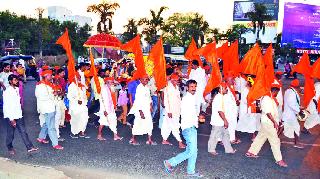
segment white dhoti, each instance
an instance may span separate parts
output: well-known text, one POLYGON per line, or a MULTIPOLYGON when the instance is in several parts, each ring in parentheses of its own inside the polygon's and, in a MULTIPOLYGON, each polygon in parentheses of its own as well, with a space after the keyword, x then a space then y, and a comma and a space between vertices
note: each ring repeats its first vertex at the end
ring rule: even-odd
POLYGON ((132 130, 132 135, 142 135, 147 134, 151 136, 152 134, 153 127, 153 123, 151 115, 151 112, 148 113, 144 112, 145 119, 142 119, 140 115, 139 111, 138 111, 134 113, 135 117, 134 124, 132 130))
POLYGON ((283 132, 286 137, 290 138, 294 138, 294 132, 298 137, 300 133, 300 125, 297 119, 298 118, 292 118, 294 119, 286 120, 285 120, 283 124, 284 126, 284 130, 283 132))
POLYGON ((177 139, 177 141, 181 142, 183 140, 181 140, 179 128, 180 128, 179 118, 170 118, 166 115, 164 119, 162 124, 161 133, 163 140, 167 140, 171 132, 172 132, 173 136, 177 139))
POLYGON ((246 113, 242 114, 240 113, 239 117, 239 121, 238 121, 236 130, 242 132, 250 133, 254 133, 255 131, 259 131, 260 127, 260 115, 255 113, 246 113))
MULTIPOLYGON (((71 128, 71 133, 75 135, 79 133, 80 132, 85 132, 87 125, 89 116, 88 115, 88 108, 84 105, 78 105, 77 110, 71 110, 70 111, 71 118, 70 122, 71 128)), ((70 108, 71 109, 71 105, 70 108)))
POLYGON ((97 114, 100 118, 99 121, 100 125, 107 126, 108 126, 113 133, 117 134, 117 117, 115 112, 113 113, 111 113, 106 116, 105 115, 101 113, 97 113, 96 116, 97 114))
POLYGON ((306 120, 304 124, 304 126, 306 129, 310 129, 319 124, 320 124, 320 117, 316 106, 314 102, 312 101, 311 101, 308 107, 308 112, 309 110, 310 114, 306 120))

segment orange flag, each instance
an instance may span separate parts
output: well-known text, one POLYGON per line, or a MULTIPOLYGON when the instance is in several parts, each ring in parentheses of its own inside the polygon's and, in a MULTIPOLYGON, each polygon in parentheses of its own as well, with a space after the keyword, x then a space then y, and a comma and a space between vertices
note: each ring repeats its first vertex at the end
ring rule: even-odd
POLYGON ((76 74, 74 58, 72 53, 70 40, 69 37, 68 33, 68 29, 66 27, 64 34, 61 36, 59 38, 56 42, 56 44, 58 44, 62 46, 65 49, 68 60, 67 68, 68 72, 68 79, 69 83, 75 82, 76 79, 75 78, 76 74))
POLYGON ((92 53, 91 48, 89 48, 90 54, 90 60, 91 64, 90 71, 91 75, 93 75, 94 81, 98 94, 100 94, 101 90, 100 82, 99 81, 97 72, 96 68, 94 64, 94 58, 92 53))
POLYGON ((164 88, 167 84, 166 75, 166 61, 164 56, 164 52, 162 38, 161 36, 157 43, 153 46, 149 54, 149 56, 148 58, 153 61, 154 65, 154 76, 156 84, 157 90, 159 91, 164 88))
POLYGON ((307 75, 311 75, 312 71, 312 66, 311 68, 309 57, 307 53, 304 53, 302 57, 300 59, 298 63, 298 65, 297 63, 293 69, 293 72, 302 73, 300 74, 307 75))
POLYGON ((220 59, 225 60, 226 56, 226 52, 227 53, 229 48, 228 45, 228 41, 224 43, 221 47, 217 48, 217 54, 218 58, 222 58, 220 59))
POLYGON ((192 60, 197 60, 199 62, 199 66, 202 67, 203 65, 199 55, 195 55, 194 53, 197 49, 197 47, 196 43, 193 38, 192 38, 188 48, 184 56, 185 56, 185 58, 189 60, 188 71, 188 75, 190 74, 191 70, 191 64, 192 60))
MULTIPOLYGON (((252 105, 254 101, 260 98, 265 95, 269 94, 270 93, 270 89, 266 82, 265 75, 265 65, 262 60, 261 58, 257 60, 257 71, 253 86, 250 89, 247 97, 247 101, 248 107, 252 105)), ((253 109, 252 107, 251 109, 253 109)))
POLYGON ((238 45, 238 40, 236 40, 236 41, 232 43, 230 47, 228 49, 224 56, 226 56, 223 59, 223 73, 226 74, 231 71, 232 72, 236 75, 238 74, 240 70, 239 69, 239 62, 238 45))
POLYGON ((312 77, 308 75, 305 75, 304 93, 303 104, 306 109, 315 95, 315 90, 314 81, 312 77))
POLYGON ((316 78, 320 79, 320 58, 318 58, 314 64, 312 66, 312 75, 310 75, 314 78, 316 78))
POLYGON ((258 63, 259 60, 263 61, 262 60, 262 56, 260 48, 258 44, 255 44, 254 47, 249 50, 243 59, 240 64, 240 69, 242 73, 246 74, 257 75, 258 65, 260 62, 258 63))
POLYGON ((297 65, 294 67, 293 72, 295 72, 303 74, 305 78, 304 91, 303 107, 307 107, 314 96, 315 95, 315 91, 314 82, 311 76, 313 72, 313 68, 311 67, 309 57, 307 53, 304 53, 297 65))
POLYGON ((133 76, 133 79, 137 79, 145 75, 146 74, 145 67, 142 50, 140 42, 140 35, 137 35, 137 36, 125 44, 121 46, 121 49, 126 51, 134 53, 135 57, 134 62, 135 60, 135 65, 137 69, 133 76))
POLYGON ((213 42, 206 45, 206 46, 199 49, 195 51, 194 52, 195 55, 200 56, 200 55, 204 57, 205 57, 206 61, 210 63, 211 64, 215 63, 214 62, 214 60, 218 60, 216 58, 217 54, 216 49, 216 44, 217 43, 213 42))
POLYGON ((263 57, 263 60, 265 64, 266 68, 265 69, 266 80, 268 87, 271 87, 271 85, 274 81, 275 77, 274 74, 273 57, 272 44, 270 44, 265 53, 263 57))
POLYGON ((217 55, 216 44, 217 43, 213 42, 198 50, 196 53, 205 57, 208 62, 211 63, 212 69, 210 77, 204 91, 203 96, 205 96, 211 92, 214 88, 218 87, 222 81, 222 77, 220 72, 219 63, 218 65, 217 55))

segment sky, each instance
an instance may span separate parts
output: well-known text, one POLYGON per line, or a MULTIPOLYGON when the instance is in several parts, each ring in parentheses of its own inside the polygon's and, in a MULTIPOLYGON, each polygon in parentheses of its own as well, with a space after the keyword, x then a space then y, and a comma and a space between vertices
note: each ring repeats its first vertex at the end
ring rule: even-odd
MULTIPOLYGON (((113 0, 110 2, 116 2, 120 4, 120 8, 115 13, 113 20, 113 31, 116 33, 123 33, 123 26, 127 24, 129 18, 139 19, 143 17, 149 17, 150 13, 150 9, 158 10, 162 6, 167 6, 169 9, 163 12, 163 17, 167 18, 175 12, 185 13, 190 12, 200 12, 208 22, 211 28, 217 28, 221 31, 224 31, 232 25, 233 5, 234 0, 113 0)), ((7 10, 7 9, 19 15, 25 15, 29 17, 37 17, 36 7, 41 7, 45 9, 49 6, 62 6, 67 8, 73 12, 73 15, 82 15, 91 17, 93 21, 92 26, 95 26, 99 19, 97 14, 86 12, 87 6, 101 2, 101 0, 0 0, 0 11, 7 10)), ((284 2, 302 2, 310 4, 320 5, 320 0, 280 0, 278 31, 281 33, 283 16, 283 6, 284 2)), ((46 17, 46 11, 44 15, 46 17)))

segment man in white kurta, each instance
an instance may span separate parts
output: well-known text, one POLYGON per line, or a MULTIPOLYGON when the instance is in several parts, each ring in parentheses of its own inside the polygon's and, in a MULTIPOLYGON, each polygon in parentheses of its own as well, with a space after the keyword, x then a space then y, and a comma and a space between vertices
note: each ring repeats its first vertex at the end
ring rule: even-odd
POLYGON ((147 75, 144 75, 140 80, 141 83, 138 86, 136 90, 135 99, 134 103, 129 113, 130 114, 134 114, 135 116, 134 122, 132 130, 132 137, 129 144, 138 145, 138 143, 135 138, 136 135, 141 135, 148 134, 148 139, 146 143, 146 144, 151 145, 156 145, 156 143, 151 139, 153 127, 153 123, 151 113, 152 106, 151 93, 148 83, 149 79, 147 75))
POLYGON ((299 85, 299 81, 296 79, 291 82, 290 88, 285 91, 284 98, 284 110, 283 114, 282 119, 284 123, 284 135, 289 138, 294 138, 294 147, 298 148, 302 148, 302 146, 297 144, 298 140, 298 137, 300 133, 300 125, 297 119, 297 115, 300 111, 300 99, 297 89, 298 91, 299 85))
POLYGON ((315 86, 315 93, 316 93, 314 97, 310 102, 307 108, 307 109, 310 113, 310 114, 306 120, 304 124, 304 128, 307 130, 308 130, 319 124, 320 124, 320 118, 319 113, 317 109, 318 101, 319 103, 320 93, 320 82, 316 82, 314 86, 315 86))
POLYGON ((197 112, 200 113, 201 105, 205 105, 205 101, 203 95, 204 89, 205 91, 206 83, 206 77, 205 70, 200 67, 199 68, 199 63, 197 60, 193 60, 192 63, 192 69, 189 76, 189 80, 195 80, 197 83, 196 97, 197 101, 197 112))
POLYGON ((114 134, 114 140, 121 140, 122 138, 118 136, 117 129, 117 118, 114 107, 110 90, 107 84, 102 84, 101 87, 101 93, 99 96, 100 109, 98 113, 99 118, 100 116, 99 122, 100 124, 97 139, 100 140, 106 140, 106 139, 102 137, 102 130, 104 126, 108 126, 110 129, 114 134))
POLYGON ((224 100, 228 107, 226 107, 224 113, 225 111, 226 119, 227 119, 229 124, 228 127, 230 138, 231 143, 239 143, 240 141, 236 139, 235 131, 236 131, 237 124, 238 110, 237 101, 236 97, 237 98, 234 86, 234 81, 232 77, 230 76, 226 76, 227 88, 227 92, 224 96, 224 100))
POLYGON ((279 119, 282 119, 283 107, 283 90, 281 81, 282 73, 283 72, 276 72, 275 75, 276 79, 275 79, 274 83, 279 85, 280 87, 280 91, 279 91, 277 96, 276 97, 277 101, 279 105, 278 104, 279 119))
POLYGON ((69 85, 68 90, 67 98, 68 98, 70 102, 69 103, 70 108, 69 109, 71 117, 70 123, 71 127, 71 137, 74 138, 78 138, 77 134, 81 133, 78 137, 89 138, 91 137, 85 135, 85 131, 87 126, 89 116, 88 115, 88 109, 86 105, 87 103, 86 89, 85 88, 81 83, 79 79, 78 83, 77 85, 74 81, 69 85))
POLYGON ((168 86, 164 88, 163 92, 164 94, 164 105, 166 110, 165 113, 165 117, 163 121, 161 129, 161 133, 163 140, 162 144, 167 145, 172 145, 171 143, 167 141, 168 138, 171 132, 173 135, 179 143, 179 148, 185 148, 185 146, 182 142, 179 129, 180 129, 180 124, 179 122, 180 118, 180 114, 181 100, 179 86, 178 87, 179 80, 179 76, 175 74, 174 73, 171 77, 170 81, 168 82, 168 86))
POLYGON ((247 86, 242 89, 241 96, 239 112, 239 120, 237 124, 236 130, 242 132, 250 133, 253 134, 252 138, 256 137, 254 136, 254 132, 259 130, 260 126, 260 118, 258 114, 254 113, 251 112, 251 107, 248 108, 247 100, 247 96, 249 92, 249 86, 247 86))
POLYGON ((279 88, 272 87, 271 92, 271 96, 267 95, 262 97, 261 104, 262 115, 261 118, 261 128, 253 142, 250 148, 246 154, 247 157, 257 157, 257 155, 266 141, 267 140, 269 141, 272 151, 274 157, 277 164, 282 167, 287 167, 287 164, 283 161, 282 156, 280 149, 280 139, 278 136, 278 131, 280 119, 279 118, 278 108, 274 98, 275 98, 278 92, 279 92, 279 88))

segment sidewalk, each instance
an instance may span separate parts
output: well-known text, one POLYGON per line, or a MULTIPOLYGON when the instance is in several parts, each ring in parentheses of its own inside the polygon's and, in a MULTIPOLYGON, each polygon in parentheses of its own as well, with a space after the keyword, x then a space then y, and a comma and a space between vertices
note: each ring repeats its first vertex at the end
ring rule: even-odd
POLYGON ((6 178, 13 179, 36 179, 34 178, 41 179, 70 179, 62 172, 54 169, 50 167, 38 166, 31 165, 18 163, 9 159, 0 157, 0 179, 6 178))

